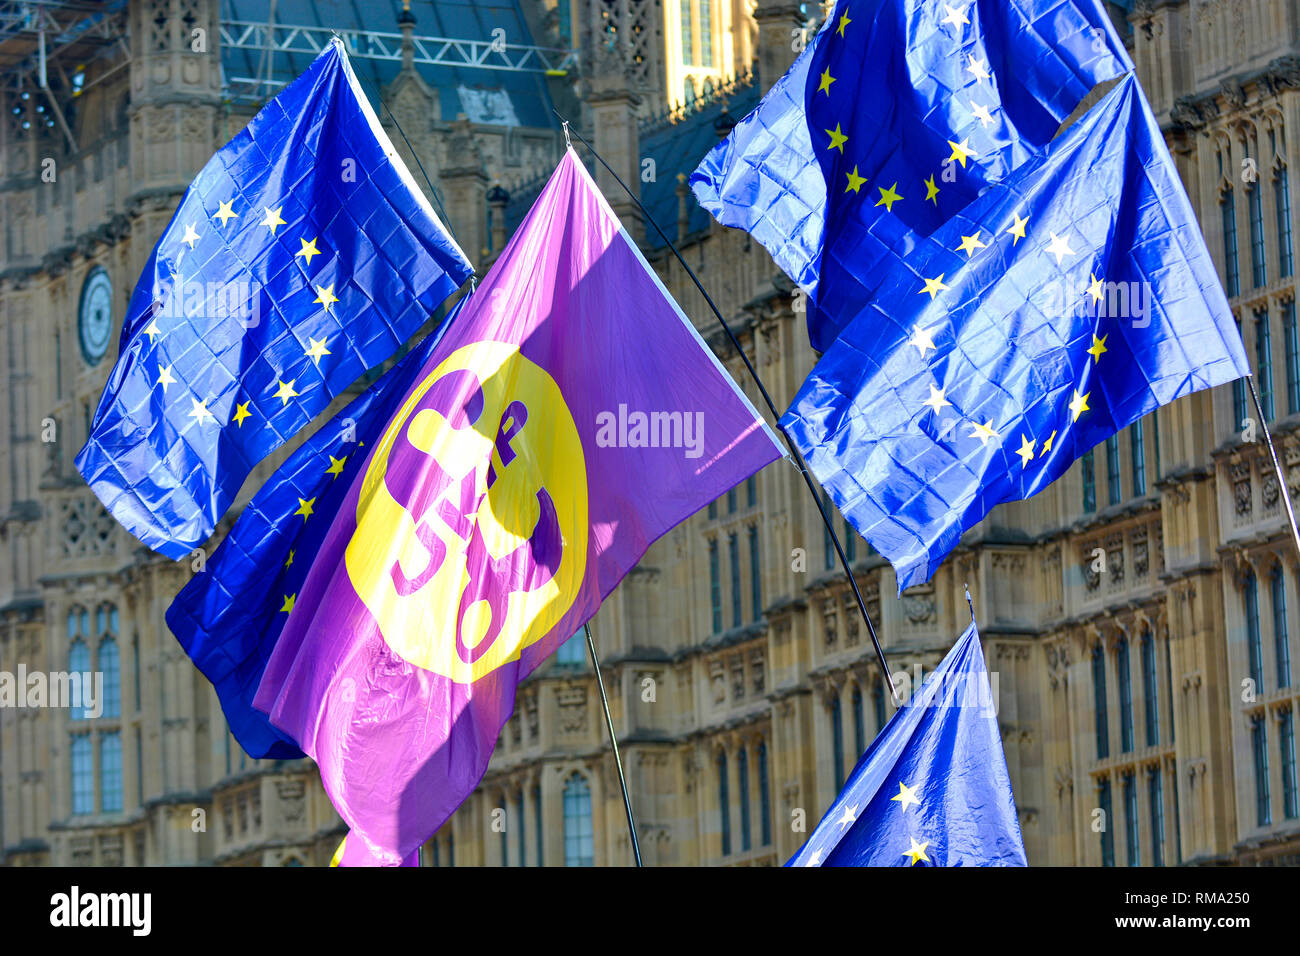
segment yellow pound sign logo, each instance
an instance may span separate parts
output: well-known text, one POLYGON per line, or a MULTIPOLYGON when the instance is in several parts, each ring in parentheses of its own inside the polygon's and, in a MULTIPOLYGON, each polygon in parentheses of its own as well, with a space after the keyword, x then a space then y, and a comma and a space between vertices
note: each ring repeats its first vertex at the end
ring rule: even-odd
POLYGON ((357 527, 344 556, 349 577, 392 650, 407 662, 462 683, 473 682, 519 656, 522 650, 545 636, 572 606, 584 581, 588 532, 587 483, 581 440, 560 390, 550 375, 508 343, 480 342, 457 349, 416 387, 387 429, 366 471, 357 507, 357 527))

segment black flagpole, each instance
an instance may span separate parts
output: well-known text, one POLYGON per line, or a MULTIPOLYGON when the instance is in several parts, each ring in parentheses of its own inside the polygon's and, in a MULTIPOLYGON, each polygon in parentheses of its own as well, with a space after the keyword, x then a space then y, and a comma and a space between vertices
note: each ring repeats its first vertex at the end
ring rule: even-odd
POLYGON ((584 624, 584 630, 591 660, 597 680, 614 759, 616 766, 626 813, 632 849, 637 867, 643 866, 635 824, 614 727, 589 622, 584 624))
POLYGON ((803 478, 833 544, 841 566, 853 592, 859 611, 866 625, 887 686, 896 704, 901 704, 893 679, 874 626, 838 535, 820 497, 803 460, 785 429, 780 426, 780 416, 767 390, 731 328, 694 272, 684 259, 674 244, 620 177, 586 139, 575 130, 571 130, 569 122, 553 107, 553 111, 562 122, 567 145, 571 133, 583 143, 601 165, 609 172, 637 206, 646 222, 651 224, 685 270, 717 319, 759 390, 788 448, 790 458, 803 478))
POLYGON ((1300 555, 1300 532, 1290 495, 1289 488, 1267 426, 1260 399, 1257 392, 1253 375, 1245 376, 1269 454, 1279 482, 1282 497, 1286 510, 1293 539, 1300 555))

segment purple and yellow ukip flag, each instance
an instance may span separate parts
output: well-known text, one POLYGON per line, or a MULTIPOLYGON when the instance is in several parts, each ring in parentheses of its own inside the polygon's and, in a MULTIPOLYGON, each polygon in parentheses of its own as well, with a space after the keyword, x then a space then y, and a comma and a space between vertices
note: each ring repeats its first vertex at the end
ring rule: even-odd
POLYGON ((517 685, 588 619, 657 537, 782 454, 775 437, 672 300, 570 149, 509 245, 436 349, 356 477, 303 585, 254 701, 318 763, 325 788, 353 834, 342 860, 374 858, 392 866, 429 838, 476 786, 513 707, 517 685))

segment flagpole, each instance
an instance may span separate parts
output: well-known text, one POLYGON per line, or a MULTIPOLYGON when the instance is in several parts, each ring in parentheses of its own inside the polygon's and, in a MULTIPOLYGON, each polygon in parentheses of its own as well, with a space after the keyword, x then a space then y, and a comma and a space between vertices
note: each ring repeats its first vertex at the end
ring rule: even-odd
POLYGON ((837 554, 840 565, 850 585, 861 616, 865 623, 886 683, 896 704, 902 704, 876 631, 857 582, 832 521, 826 510, 802 458, 789 435, 780 424, 780 416, 767 390, 732 329, 696 275, 674 244, 618 174, 580 133, 571 129, 569 121, 553 108, 553 112, 561 120, 567 144, 571 134, 583 144, 626 192, 639 209, 645 221, 653 227, 689 276, 719 322, 759 390, 789 451, 789 456, 803 478, 837 554))
POLYGON ((597 681, 617 771, 627 818, 632 849, 637 867, 643 867, 632 809, 607 697, 595 646, 589 623, 584 623, 584 630, 591 660, 597 681))
POLYGON ((1245 376, 1273 466, 1278 479, 1282 498, 1288 517, 1293 540, 1296 545, 1297 553, 1300 554, 1300 532, 1290 495, 1286 476, 1283 471, 1273 443, 1255 384, 1253 375, 1245 376))

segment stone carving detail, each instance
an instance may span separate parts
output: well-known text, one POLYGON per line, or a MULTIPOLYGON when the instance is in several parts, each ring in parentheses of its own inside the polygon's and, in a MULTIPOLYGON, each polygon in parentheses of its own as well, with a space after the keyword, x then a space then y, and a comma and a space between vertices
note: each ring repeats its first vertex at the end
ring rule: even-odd
POLYGON ((115 522, 99 502, 86 495, 64 499, 60 504, 60 513, 62 533, 60 539, 61 552, 64 557, 75 558, 110 556, 115 553, 115 522))
POLYGON ((1266 511, 1271 511, 1277 508, 1280 500, 1280 488, 1275 471, 1270 468, 1261 475, 1261 497, 1263 505, 1266 511))
POLYGON ((730 661, 732 681, 732 695, 733 701, 741 701, 745 696, 744 662, 742 656, 738 655, 730 661))
POLYGON ((837 609, 835 603, 830 600, 826 600, 823 605, 825 645, 829 648, 835 645, 837 637, 837 609))
POLYGON ((713 704, 720 705, 726 700, 726 685, 725 668, 722 661, 716 659, 709 662, 710 676, 710 682, 713 694, 713 704))
POLYGON ((304 820, 306 808, 305 793, 305 786, 302 780, 277 781, 277 794, 281 802, 281 807, 283 818, 287 824, 299 824, 304 820))
POLYGON ((750 662, 751 681, 754 695, 762 695, 765 691, 765 657, 762 650, 751 651, 750 662))
POLYGON ((1106 539, 1104 547, 1106 551, 1106 568, 1110 578, 1111 587, 1117 587, 1123 583, 1125 570, 1123 538, 1117 534, 1106 539))
POLYGON ((585 687, 580 685, 569 685, 556 689, 559 721, 561 732, 571 734, 584 732, 587 726, 587 692, 585 687))
POLYGON ((1138 578, 1146 577, 1149 570, 1149 551, 1148 532, 1146 528, 1141 528, 1134 531, 1132 539, 1133 565, 1134 576, 1138 578))
POLYGON ((531 744, 537 741, 539 731, 537 698, 536 691, 524 694, 523 705, 528 739, 531 744))
POLYGON ((121 837, 116 835, 109 835, 101 838, 100 843, 100 865, 106 867, 121 867, 123 863, 123 846, 121 837))
POLYGON ((1089 548, 1089 553, 1084 556, 1082 563, 1082 570, 1085 584, 1087 591, 1096 591, 1100 584, 1101 577, 1094 558, 1092 556, 1089 548))
POLYGON ((1229 475, 1233 485, 1235 513, 1239 517, 1247 517, 1252 513, 1253 501, 1251 481, 1251 469, 1248 462, 1234 462, 1229 465, 1229 475))
POLYGON ((859 639, 860 615, 855 599, 850 595, 845 596, 844 605, 845 637, 845 646, 850 648, 857 646, 859 639))

